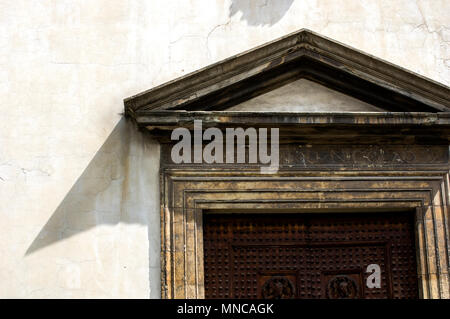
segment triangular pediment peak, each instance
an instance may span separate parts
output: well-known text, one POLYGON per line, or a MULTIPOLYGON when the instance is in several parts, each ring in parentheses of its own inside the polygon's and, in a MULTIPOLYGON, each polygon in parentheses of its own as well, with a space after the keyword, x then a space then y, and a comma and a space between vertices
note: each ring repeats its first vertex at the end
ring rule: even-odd
POLYGON ((222 111, 301 79, 306 79, 361 101, 378 109, 394 112, 450 112, 450 88, 356 49, 350 47, 306 29, 303 29, 206 67, 126 99, 124 101, 126 114, 136 118, 140 112, 180 110, 193 111, 222 111))
POLYGON ((344 94, 330 89, 322 85, 306 79, 299 79, 274 90, 270 91, 229 108, 225 111, 252 111, 275 112, 297 112, 301 113, 312 112, 386 112, 387 110, 380 108, 344 94))

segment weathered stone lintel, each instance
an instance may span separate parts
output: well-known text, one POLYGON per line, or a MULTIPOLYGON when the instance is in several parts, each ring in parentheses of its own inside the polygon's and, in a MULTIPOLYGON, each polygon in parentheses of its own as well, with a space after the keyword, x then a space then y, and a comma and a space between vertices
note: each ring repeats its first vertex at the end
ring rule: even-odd
MULTIPOLYGON (((319 168, 326 169, 333 169, 340 167, 367 169, 367 168, 384 170, 393 169, 406 169, 414 167, 416 169, 421 165, 425 168, 429 168, 434 166, 439 169, 444 169, 448 167, 449 163, 449 149, 447 145, 368 145, 306 145, 286 144, 279 147, 279 162, 280 170, 303 169, 319 168)), ((259 163, 249 163, 249 148, 246 144, 246 155, 244 163, 237 163, 237 159, 232 163, 227 164, 224 156, 221 163, 194 163, 192 150, 192 158, 190 163, 174 163, 171 158, 171 149, 174 144, 163 144, 161 162, 164 167, 170 167, 174 168, 181 167, 220 169, 232 168, 237 170, 256 169, 263 165, 259 163)), ((204 146, 209 143, 207 141, 202 145, 204 146)), ((222 153, 225 154, 225 145, 222 153)))

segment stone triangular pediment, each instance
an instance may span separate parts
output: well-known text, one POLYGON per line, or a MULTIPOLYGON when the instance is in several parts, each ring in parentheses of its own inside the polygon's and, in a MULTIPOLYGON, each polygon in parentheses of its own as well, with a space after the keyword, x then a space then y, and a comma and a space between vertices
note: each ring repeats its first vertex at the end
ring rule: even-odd
MULTIPOLYGON (((264 110, 281 111, 282 106, 273 105, 272 110, 268 104, 280 91, 290 90, 291 101, 288 99, 282 103, 291 103, 294 97, 307 101, 307 96, 295 91, 299 85, 310 89, 318 97, 318 88, 322 89, 323 97, 329 96, 329 111, 336 112, 342 111, 427 112, 433 113, 450 111, 450 91, 448 87, 360 51, 304 29, 222 61, 124 100, 126 114, 136 119, 142 114, 172 111, 212 111, 237 110, 258 101, 264 105, 264 110)), ((309 112, 315 111, 313 107, 302 111, 309 112)), ((324 111, 322 104, 317 111, 324 111)))

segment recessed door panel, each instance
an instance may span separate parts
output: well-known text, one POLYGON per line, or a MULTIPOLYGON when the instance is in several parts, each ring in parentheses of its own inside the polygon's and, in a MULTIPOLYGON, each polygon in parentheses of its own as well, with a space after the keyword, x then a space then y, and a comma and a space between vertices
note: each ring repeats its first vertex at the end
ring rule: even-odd
POLYGON ((205 293, 206 298, 330 298, 334 299, 371 298, 418 298, 414 242, 413 213, 357 213, 337 214, 205 214, 204 225, 205 293), (377 278, 374 269, 380 270, 377 278))

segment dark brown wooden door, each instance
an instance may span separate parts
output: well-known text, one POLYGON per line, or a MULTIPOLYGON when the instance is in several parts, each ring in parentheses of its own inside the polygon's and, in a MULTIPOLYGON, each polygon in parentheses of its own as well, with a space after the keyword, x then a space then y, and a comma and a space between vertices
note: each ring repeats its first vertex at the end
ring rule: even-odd
POLYGON ((212 298, 418 298, 418 289, 414 240, 413 213, 389 213, 308 214, 205 214, 204 223, 205 297, 212 298), (378 288, 374 272, 377 265, 380 270, 380 279, 378 288))

